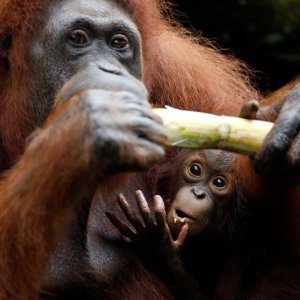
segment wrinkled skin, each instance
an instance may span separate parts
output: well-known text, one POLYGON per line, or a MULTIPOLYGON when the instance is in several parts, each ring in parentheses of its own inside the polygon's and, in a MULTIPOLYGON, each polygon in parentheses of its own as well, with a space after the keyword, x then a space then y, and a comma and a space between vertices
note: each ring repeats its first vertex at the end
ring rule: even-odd
MULTIPOLYGON (((90 286, 89 280, 92 276, 96 283, 88 292, 101 286, 101 282, 109 282, 113 291, 115 277, 122 273, 126 277, 120 286, 120 299, 129 290, 128 285, 132 263, 139 262, 128 246, 125 251, 120 236, 104 216, 108 206, 115 207, 111 202, 119 192, 124 192, 127 200, 138 187, 146 192, 146 200, 152 195, 147 184, 149 179, 141 175, 133 176, 128 186, 123 172, 147 169, 163 158, 166 135, 158 119, 153 114, 148 103, 147 92, 142 82, 141 39, 137 26, 128 14, 114 0, 64 0, 43 2, 45 6, 40 19, 27 36, 26 50, 20 46, 21 35, 16 34, 15 27, 11 37, 9 25, 7 35, 0 42, 1 71, 6 84, 1 95, 8 103, 1 102, 1 168, 8 171, 2 174, 0 190, 1 220, 1 267, 0 294, 3 299, 34 299, 43 279, 47 263, 58 240, 60 244, 50 267, 49 277, 51 286, 69 290, 77 296, 74 287, 80 289, 82 285, 90 286), (19 70, 20 64, 15 53, 26 54, 26 68, 19 70), (70 228, 69 236, 61 238, 66 228, 70 228), (82 202, 87 210, 82 212, 82 202), (10 99, 4 93, 12 94, 10 99), (19 91, 22 97, 16 98, 19 91)), ((261 169, 266 171, 264 178, 268 179, 274 174, 287 174, 288 183, 299 184, 299 86, 294 85, 292 92, 276 99, 275 105, 261 109, 257 116, 264 119, 275 121, 280 113, 275 129, 280 133, 267 140, 255 163, 261 169)), ((28 5, 29 1, 19 4, 19 14, 12 16, 23 20, 22 7, 28 5)), ((146 292, 152 291, 160 282, 150 285, 148 274, 146 292)), ((176 66, 178 78, 181 78, 180 68, 176 66)), ((162 27, 162 34, 171 33, 162 27)), ((153 45, 147 44, 145 52, 153 45)), ((178 106, 188 104, 178 101, 178 106)), ((202 81, 196 88, 202 89, 202 81)), ((140 285, 134 279, 131 284, 140 285)), ((157 76, 150 72, 147 77, 157 76)), ((176 78, 171 77, 170 82, 175 82, 176 78)), ((11 0, 13 6, 19 2, 11 0)), ((11 1, 3 1, 2 6, 11 1)))
MULTIPOLYGON (((110 176, 126 171, 144 170, 162 159, 164 155, 163 145, 166 140, 166 135, 159 119, 152 112, 147 97, 147 92, 141 80, 141 42, 137 28, 128 16, 113 1, 63 1, 49 8, 47 21, 34 36, 32 52, 30 53, 31 79, 37 84, 32 91, 34 114, 39 116, 37 122, 42 122, 48 112, 46 103, 36 103, 44 98, 54 112, 46 121, 46 126, 53 127, 53 131, 66 136, 66 147, 71 148, 74 153, 73 157, 66 151, 66 157, 76 163, 77 169, 73 171, 80 184, 71 182, 71 187, 82 188, 84 197, 73 188, 71 197, 81 201, 89 197, 93 198, 97 189, 97 197, 102 199, 109 193, 114 194, 125 181, 119 175, 116 179, 110 176), (67 142, 69 137, 76 137, 76 141, 67 142), (59 93, 54 94, 59 87, 59 93)), ((75 274, 79 274, 81 284, 82 270, 60 267, 62 256, 64 266, 75 259, 78 264, 85 264, 83 242, 71 234, 62 241, 52 261, 46 285, 53 289, 70 287, 71 295, 79 285, 75 274), (68 245, 74 245, 74 250, 68 245), (73 256, 75 250, 78 255, 73 256), (67 253, 71 250, 72 254, 67 253)), ((108 279, 114 268, 108 262, 104 240, 100 246, 105 248, 103 259, 106 264, 102 269, 108 279)), ((93 242, 87 242, 90 253, 91 263, 96 270, 97 263, 94 257, 101 262, 101 257, 97 258, 97 250, 93 248, 93 242)), ((78 228, 77 234, 81 233, 82 217, 78 217, 72 226, 78 228)), ((120 270, 119 259, 114 259, 112 263, 116 265, 116 269, 120 270)), ((58 167, 57 172, 63 174, 58 167)))
POLYGON ((54 247, 77 210, 79 211, 83 203, 88 206, 96 191, 101 195, 104 189, 113 192, 126 182, 128 176, 123 172, 145 170, 163 158, 166 135, 159 119, 153 114, 147 98, 147 92, 141 80, 141 40, 136 26, 129 17, 115 2, 107 0, 99 1, 68 1, 52 2, 44 11, 45 17, 36 28, 27 56, 29 75, 20 82, 29 88, 30 109, 27 115, 32 127, 41 127, 33 133, 23 154, 21 148, 16 151, 15 143, 20 143, 18 135, 11 144, 7 143, 7 153, 14 158, 19 157, 18 162, 6 175, 1 186, 1 203, 4 207, 2 217, 3 240, 13 240, 2 248, 3 262, 10 266, 22 264, 23 270, 16 274, 13 268, 6 270, 5 264, 1 266, 6 275, 1 278, 1 294, 6 299, 33 299, 44 276, 45 268, 54 247), (104 186, 110 182, 114 183, 109 189, 104 186), (22 211, 18 210, 18 203, 22 203, 22 211))
MULTIPOLYGON (((79 137, 80 145, 85 147, 76 152, 76 161, 79 153, 90 153, 93 159, 87 168, 90 173, 106 179, 107 174, 115 174, 121 171, 132 171, 144 169, 161 160, 164 153, 162 145, 165 141, 165 133, 158 121, 151 111, 147 99, 147 93, 141 80, 141 62, 140 37, 136 26, 123 10, 114 1, 98 1, 68 0, 56 4, 48 11, 49 17, 34 38, 30 62, 33 67, 31 77, 36 84, 33 90, 33 114, 38 115, 41 123, 52 108, 52 99, 55 98, 54 106, 58 111, 62 110, 67 120, 72 119, 74 124, 86 124, 84 134, 79 137), (111 47, 110 42, 115 33, 125 35, 130 41, 128 48, 125 40, 125 46, 119 49, 119 44, 123 45, 123 36, 117 44, 117 50, 111 47), (86 116, 84 122, 75 118, 76 112, 86 116), (72 38, 65 44, 61 42, 66 35, 72 38), (72 30, 81 30, 77 33, 72 37, 72 30), (37 104, 40 99, 46 99, 45 103, 37 104), (56 91, 61 88, 60 92, 55 97, 56 91)), ((98 187, 97 200, 93 201, 91 212, 88 214, 87 237, 80 241, 75 241, 75 247, 78 252, 78 261, 84 262, 83 272, 92 272, 97 282, 113 280, 118 273, 127 267, 123 248, 110 241, 119 241, 120 236, 112 231, 104 216, 106 209, 104 202, 115 197, 119 190, 118 186, 110 193, 110 187, 103 197, 102 189, 98 187), (88 253, 88 258, 81 253, 88 253)), ((71 273, 66 267, 58 268, 55 261, 51 266, 50 285, 56 289, 56 284, 71 287, 89 284, 80 280, 80 284, 72 272, 81 273, 81 269, 73 265, 74 249, 69 250, 69 245, 74 245, 74 241, 63 240, 67 250, 62 246, 63 264, 67 265, 71 259, 71 273)), ((97 185, 93 184, 94 189, 89 188, 92 197, 97 185)), ((128 194, 137 188, 128 187, 128 194)), ((103 183, 109 187, 111 183, 103 183)), ((74 132, 79 131, 74 126, 74 132)), ((261 167, 265 163, 261 160, 261 167)), ((288 119, 289 115, 283 117, 288 119)), ((66 126, 63 122, 62 127, 66 126)))
MULTIPOLYGON (((132 77, 140 78, 140 59, 139 40, 136 28, 135 33, 131 35, 134 51, 123 50, 115 56, 102 42, 102 30, 99 34, 96 44, 102 51, 90 50, 90 46, 76 48, 73 67, 80 70, 80 65, 87 63, 89 69, 81 71, 70 80, 66 84, 57 96, 56 105, 63 103, 79 92, 80 99, 84 99, 88 108, 95 108, 93 99, 109 90, 108 102, 99 101, 98 107, 92 110, 92 117, 95 118, 96 128, 101 128, 101 136, 96 144, 107 158, 100 161, 106 163, 103 173, 108 174, 126 170, 139 170, 147 167, 160 160, 164 153, 160 146, 165 140, 165 136, 152 113, 146 101, 146 94, 142 83, 132 77), (94 72, 108 73, 100 82, 94 83, 96 76, 94 72), (91 60, 96 62, 96 68, 89 60, 91 55, 96 57, 91 60), (107 112, 109 117, 103 118, 103 112, 107 112), (93 89, 85 91, 81 96, 81 91, 88 88, 93 89), (108 49, 108 53, 103 53, 103 49, 108 49), (126 100, 126 106, 120 97, 126 100), (126 76, 127 70, 131 75, 126 76), (76 55, 81 51, 81 55, 76 55), (122 80, 123 76, 127 78, 122 80)), ((111 242, 111 240, 119 240, 119 235, 115 233, 105 221, 106 199, 115 197, 118 193, 118 189, 113 193, 102 195, 98 192, 88 217, 87 228, 88 233, 86 243, 83 248, 81 243, 75 243, 81 253, 87 251, 88 259, 84 256, 78 255, 80 261, 87 262, 87 268, 93 270, 96 281, 113 280, 121 270, 128 268, 125 260, 123 247, 111 242)), ((75 275, 73 278, 65 267, 63 272, 53 263, 51 269, 50 282, 61 285, 63 278, 71 281, 70 286, 79 286, 75 275)), ((123 13, 113 2, 106 1, 102 2, 89 2, 92 7, 100 5, 109 5, 110 12, 108 22, 118 23, 118 15, 124 23, 123 13), (119 16, 115 11, 120 11, 119 16)), ((70 8, 76 8, 80 1, 67 1, 60 4, 50 12, 56 21, 56 13, 63 16, 62 12, 70 8)), ((70 260, 71 254, 65 250, 61 250, 66 258, 64 263, 70 260)), ((125 19, 130 28, 134 27, 133 21, 125 19)), ((127 194, 132 193, 138 186, 128 188, 127 194)), ((65 71, 60 70, 56 72, 61 76, 65 71)), ((81 8, 80 14, 84 14, 85 8, 81 8)), ((73 244, 65 239, 64 244, 73 244)), ((97 22, 104 22, 101 17, 97 22)), ((68 57, 73 55, 72 49, 68 57)), ((59 48, 57 44, 52 49, 59 48)), ((64 30, 57 26, 57 30, 64 30)), ((50 21, 49 28, 53 26, 50 21)), ((41 77, 40 72, 36 77, 41 77)), ((45 56, 44 60, 48 61, 45 56)))
POLYGON ((241 116, 246 118, 263 120, 275 122, 275 126, 267 136, 262 147, 255 156, 254 163, 255 169, 261 174, 268 178, 277 180, 290 186, 298 186, 300 183, 300 139, 299 131, 300 127, 300 83, 296 83, 292 89, 285 91, 281 100, 265 106, 260 106, 257 101, 250 101, 243 106, 241 110, 241 116))
POLYGON ((87 138, 92 145, 91 151, 96 160, 100 159, 100 163, 103 175, 126 170, 136 170, 146 168, 162 158, 164 152, 160 145, 165 141, 165 134, 156 116, 152 113, 148 102, 146 89, 140 80, 141 76, 141 66, 140 37, 136 27, 129 17, 125 16, 118 6, 113 1, 65 1, 59 3, 49 10, 47 22, 34 37, 32 50, 30 54, 30 62, 32 73, 32 81, 36 83, 33 93, 33 109, 38 111, 34 113, 42 121, 48 113, 51 100, 60 86, 66 82, 59 94, 55 96, 54 107, 59 110, 62 105, 69 106, 63 113, 64 117, 68 118, 67 114, 76 114, 76 110, 81 111, 86 114, 87 138), (47 103, 40 103, 41 99, 47 103))

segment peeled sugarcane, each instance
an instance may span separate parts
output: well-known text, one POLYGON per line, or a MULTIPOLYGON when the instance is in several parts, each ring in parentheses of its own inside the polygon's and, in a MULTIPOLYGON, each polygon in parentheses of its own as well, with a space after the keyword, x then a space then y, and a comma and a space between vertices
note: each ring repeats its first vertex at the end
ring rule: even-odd
POLYGON ((258 149, 261 147, 266 136, 274 124, 269 122, 254 120, 250 120, 236 117, 220 116, 198 112, 186 111, 167 107, 165 108, 154 109, 154 112, 160 116, 168 133, 168 141, 171 146, 186 148, 195 148, 202 149, 209 148, 226 150, 250 156, 254 156, 258 149))

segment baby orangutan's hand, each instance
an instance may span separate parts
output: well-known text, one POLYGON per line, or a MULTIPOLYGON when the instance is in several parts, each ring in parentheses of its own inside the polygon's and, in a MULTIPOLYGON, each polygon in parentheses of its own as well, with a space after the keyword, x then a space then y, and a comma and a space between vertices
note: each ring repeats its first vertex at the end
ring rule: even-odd
POLYGON ((126 223, 119 219, 115 214, 108 212, 106 214, 114 226, 126 237, 130 239, 141 253, 144 256, 153 258, 154 257, 160 261, 166 259, 171 260, 176 257, 183 245, 188 232, 188 224, 183 224, 177 239, 173 240, 169 227, 166 221, 166 213, 163 199, 158 195, 154 196, 153 199, 152 209, 145 198, 144 194, 140 191, 136 191, 135 196, 138 209, 138 213, 135 212, 123 195, 119 195, 117 199, 118 203, 129 223, 126 223), (151 211, 153 209, 153 214, 151 211))

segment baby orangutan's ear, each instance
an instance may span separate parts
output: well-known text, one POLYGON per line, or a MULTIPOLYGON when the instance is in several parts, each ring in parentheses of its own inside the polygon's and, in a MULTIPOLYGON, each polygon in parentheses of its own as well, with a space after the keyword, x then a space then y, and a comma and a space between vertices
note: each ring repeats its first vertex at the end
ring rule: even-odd
POLYGON ((11 47, 12 43, 12 39, 11 35, 8 35, 8 36, 0 38, 0 59, 8 61, 8 56, 9 50, 11 47))

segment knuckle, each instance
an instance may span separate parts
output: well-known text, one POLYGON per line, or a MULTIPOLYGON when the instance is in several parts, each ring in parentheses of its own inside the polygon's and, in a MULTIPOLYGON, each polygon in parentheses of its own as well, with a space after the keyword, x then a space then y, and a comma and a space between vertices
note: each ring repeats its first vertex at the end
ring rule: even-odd
POLYGON ((111 106, 111 102, 109 101, 112 97, 111 93, 106 91, 92 89, 88 89, 88 90, 83 91, 80 96, 80 102, 84 104, 85 109, 91 112, 95 113, 99 112, 104 113, 108 111, 109 107, 110 104, 111 106))
POLYGON ((138 221, 138 217, 137 217, 136 213, 130 210, 128 213, 128 215, 129 219, 133 221, 133 222, 137 222, 138 221))
POLYGON ((299 168, 300 160, 300 138, 298 138, 292 145, 292 146, 288 152, 288 158, 289 162, 293 165, 297 165, 299 168))
POLYGON ((131 92, 131 93, 143 98, 147 98, 147 94, 148 94, 147 90, 143 82, 137 79, 128 73, 129 74, 123 74, 117 78, 115 85, 114 90, 125 91, 131 92))
POLYGON ((144 214, 149 216, 151 212, 150 213, 150 209, 148 205, 146 204, 141 204, 140 207, 141 212, 144 214))
POLYGON ((114 92, 114 96, 117 98, 121 99, 127 103, 132 100, 137 98, 137 97, 133 92, 127 91, 116 91, 118 92, 114 92))
POLYGON ((274 128, 267 137, 265 141, 261 151, 259 152, 265 153, 271 156, 287 151, 291 142, 291 138, 290 137, 286 131, 283 131, 278 128, 274 128))
POLYGON ((83 90, 80 94, 80 98, 85 101, 87 102, 92 101, 94 101, 96 97, 98 97, 101 92, 100 90, 92 89, 85 89, 87 90, 83 90))
POLYGON ((130 87, 133 88, 134 92, 141 96, 147 97, 148 92, 143 82, 140 80, 130 75, 130 78, 128 78, 130 87))
POLYGON ((281 152, 286 151, 291 141, 291 139, 287 133, 283 132, 278 132, 278 133, 274 135, 271 141, 272 143, 269 148, 273 149, 273 151, 281 152))

